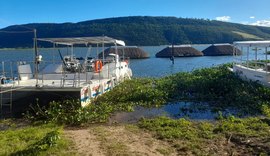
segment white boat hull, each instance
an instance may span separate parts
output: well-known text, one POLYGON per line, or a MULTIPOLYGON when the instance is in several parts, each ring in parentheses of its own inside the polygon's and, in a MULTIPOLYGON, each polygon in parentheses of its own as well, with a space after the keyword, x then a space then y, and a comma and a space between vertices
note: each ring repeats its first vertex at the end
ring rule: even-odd
POLYGON ((245 80, 257 81, 258 82, 265 85, 269 86, 270 78, 270 72, 260 69, 254 69, 243 66, 244 65, 235 64, 233 67, 233 72, 237 74, 240 77, 245 80))

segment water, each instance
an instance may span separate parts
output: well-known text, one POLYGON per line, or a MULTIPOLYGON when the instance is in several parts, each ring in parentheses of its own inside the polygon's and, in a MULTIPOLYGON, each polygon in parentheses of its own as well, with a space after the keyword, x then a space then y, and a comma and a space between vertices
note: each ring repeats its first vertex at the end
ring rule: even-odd
POLYGON ((134 75, 134 77, 160 77, 168 75, 179 72, 186 72, 201 68, 210 67, 216 66, 221 64, 228 63, 233 61, 233 57, 231 56, 221 56, 211 57, 206 56, 202 57, 193 57, 179 58, 175 58, 174 64, 173 65, 169 58, 159 58, 151 57, 150 59, 140 60, 132 60, 130 64, 131 67, 134 75))
MULTIPOLYGON (((112 115, 109 122, 112 123, 134 123, 141 119, 142 118, 154 118, 160 116, 166 116, 173 119, 186 118, 194 120, 212 120, 216 119, 219 115, 219 113, 217 112, 212 111, 207 103, 200 102, 179 102, 175 103, 170 103, 159 108, 145 108, 140 106, 135 108, 133 112, 119 112, 112 115)), ((237 115, 237 111, 235 110, 230 110, 228 109, 221 112, 223 116, 233 115, 237 115)))
MULTIPOLYGON (((207 56, 199 57, 191 57, 175 58, 175 64, 173 65, 169 58, 155 58, 155 54, 167 46, 145 46, 143 47, 139 47, 149 53, 150 57, 149 59, 130 60, 130 66, 133 72, 133 77, 160 77, 183 71, 191 71, 195 69, 215 66, 233 61, 233 56, 217 56, 211 57, 207 56)), ((15 62, 20 61, 33 61, 34 59, 33 53, 34 55, 33 49, 25 49, 21 50, 0 50, 0 61, 11 61, 15 62)), ((53 50, 54 49, 39 49, 39 54, 43 56, 43 61, 61 61, 57 49, 53 50)), ((87 48, 75 48, 74 51, 76 57, 85 57, 87 52, 87 48)), ((97 52, 102 51, 102 48, 92 48, 92 53, 90 53, 92 57, 96 57, 97 52)), ((71 53, 70 49, 64 48, 60 48, 62 55, 65 55, 71 53)), ((205 49, 208 45, 203 46, 198 46, 194 48, 201 50, 205 49)), ((0 65, 0 70, 2 70, 1 63, 0 65)), ((9 68, 8 67, 7 64, 5 68, 9 68)), ((10 69, 6 69, 7 72, 10 69)))

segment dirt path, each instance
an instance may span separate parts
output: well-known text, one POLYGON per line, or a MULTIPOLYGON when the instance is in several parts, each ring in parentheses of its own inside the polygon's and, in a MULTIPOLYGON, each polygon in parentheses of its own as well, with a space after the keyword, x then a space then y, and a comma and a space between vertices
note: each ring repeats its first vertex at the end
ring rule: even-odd
POLYGON ((73 150, 77 152, 80 155, 91 155, 95 156, 104 155, 146 155, 150 156, 169 155, 176 155, 174 149, 168 145, 168 143, 155 139, 151 135, 140 130, 136 127, 131 125, 121 126, 98 126, 81 129, 69 129, 65 130, 65 134, 74 144, 73 150))

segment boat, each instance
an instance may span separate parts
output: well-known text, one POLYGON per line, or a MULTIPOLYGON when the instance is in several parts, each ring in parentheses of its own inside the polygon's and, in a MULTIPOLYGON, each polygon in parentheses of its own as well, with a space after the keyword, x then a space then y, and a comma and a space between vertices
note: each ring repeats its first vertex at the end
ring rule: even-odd
POLYGON ((234 56, 233 72, 237 74, 241 79, 255 81, 262 84, 263 85, 270 87, 270 61, 268 57, 268 53, 267 53, 270 46, 270 40, 265 40, 267 41, 237 41, 233 43, 234 47, 234 56), (246 52, 246 55, 237 55, 236 50, 238 47, 242 52, 246 52), (258 57, 261 56, 264 55, 263 57, 258 57))
POLYGON ((119 46, 126 46, 124 41, 105 36, 98 36, 96 37, 82 37, 60 38, 35 38, 35 59, 33 62, 21 61, 10 66, 10 62, 2 62, 2 66, 3 70, 0 83, 1 109, 6 106, 11 110, 13 105, 17 103, 17 107, 20 107, 21 103, 36 103, 37 97, 39 103, 47 103, 53 100, 69 98, 71 97, 80 99, 80 105, 83 107, 87 106, 91 100, 102 94, 111 90, 115 86, 123 81, 132 77, 132 71, 129 66, 128 58, 119 57, 118 53, 110 54, 106 57, 98 58, 94 58, 89 56, 92 52, 92 46, 98 47, 100 44, 104 54, 104 47, 107 46, 113 45, 117 48, 119 46), (61 60, 43 60, 42 56, 37 53, 43 49, 37 49, 37 42, 43 42, 52 43, 56 53, 60 56, 61 60), (75 46, 85 46, 87 50, 85 57, 76 58, 73 50, 75 46), (70 54, 63 56, 61 49, 65 46, 70 48, 70 54), (9 67, 9 70, 3 69, 9 67), (8 70, 12 72, 8 74, 8 70), (15 73, 11 71, 17 71, 15 73))

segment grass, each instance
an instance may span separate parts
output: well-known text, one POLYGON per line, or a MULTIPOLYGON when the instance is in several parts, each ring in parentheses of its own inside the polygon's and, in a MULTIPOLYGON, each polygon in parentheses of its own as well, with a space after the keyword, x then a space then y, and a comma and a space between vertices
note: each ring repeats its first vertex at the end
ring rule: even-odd
MULTIPOLYGON (((176 149, 179 153, 184 152, 191 152, 196 155, 207 155, 213 151, 208 148, 216 144, 227 142, 227 144, 232 141, 236 146, 236 151, 239 150, 237 146, 245 146, 240 148, 246 150, 251 147, 251 154, 269 154, 270 147, 265 141, 270 139, 270 130, 269 119, 261 119, 257 117, 252 117, 240 119, 233 116, 229 117, 220 119, 215 122, 211 122, 203 121, 199 122, 187 120, 182 118, 177 120, 170 119, 166 117, 161 117, 153 119, 142 119, 138 124, 139 128, 145 129, 153 133, 156 138, 170 142, 176 149)), ((224 150, 221 147, 220 151, 224 150)))
POLYGON ((2 121, 1 125, 12 125, 7 129, 0 132, 0 155, 38 155, 59 155, 64 154, 69 142, 63 138, 62 131, 63 131, 62 127, 57 126, 54 124, 44 124, 36 126, 30 125, 22 127, 16 127, 16 124, 12 123, 12 121, 2 121))
POLYGON ((101 126, 91 129, 95 132, 93 132, 97 138, 100 142, 101 148, 105 151, 106 155, 110 156, 119 155, 129 155, 129 149, 127 145, 119 141, 113 140, 110 137, 111 134, 103 127, 99 127, 101 126))
POLYGON ((241 36, 244 38, 249 39, 254 39, 259 40, 257 39, 261 40, 264 38, 261 38, 252 34, 250 34, 242 32, 236 31, 232 31, 232 32, 241 36))
POLYGON ((156 149, 156 150, 163 155, 170 155, 172 152, 173 151, 169 148, 160 148, 156 149))

